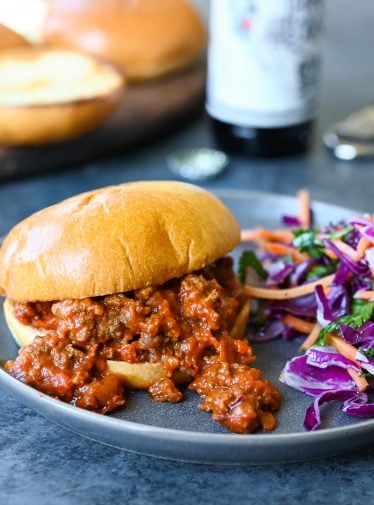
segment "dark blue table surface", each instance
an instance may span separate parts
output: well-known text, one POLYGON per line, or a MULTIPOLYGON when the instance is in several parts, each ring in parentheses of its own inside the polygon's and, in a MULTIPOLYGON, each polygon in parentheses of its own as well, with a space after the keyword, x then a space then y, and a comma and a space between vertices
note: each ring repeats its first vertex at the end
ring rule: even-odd
MULTIPOLYGON (((16 505, 31 504, 104 504, 130 503, 135 505, 172 503, 193 504, 201 502, 246 504, 253 500, 266 503, 322 503, 351 504, 374 503, 374 448, 369 448, 363 452, 312 462, 262 467, 233 468, 209 467, 164 461, 127 453, 83 439, 52 424, 22 405, 0 387, 0 503, 16 505)), ((342 162, 332 159, 321 147, 320 134, 325 127, 373 98, 374 68, 372 61, 374 5, 368 0, 360 1, 360 9, 347 0, 330 0, 327 4, 324 78, 322 84, 322 102, 316 144, 308 156, 272 161, 260 161, 232 158, 229 170, 220 177, 204 185, 209 189, 236 188, 266 191, 293 195, 301 187, 309 188, 314 199, 335 203, 360 210, 373 212, 374 161, 342 162)), ((184 128, 135 151, 84 166, 31 178, 0 183, 0 236, 30 213, 75 193, 106 185, 141 179, 172 179, 165 163, 166 154, 179 147, 212 145, 205 119, 201 117, 184 128)))

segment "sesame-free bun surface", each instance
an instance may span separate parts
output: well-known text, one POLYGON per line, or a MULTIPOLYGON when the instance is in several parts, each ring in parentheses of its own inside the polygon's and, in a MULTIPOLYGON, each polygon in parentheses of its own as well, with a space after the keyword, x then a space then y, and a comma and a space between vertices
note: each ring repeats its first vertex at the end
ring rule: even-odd
POLYGON ((66 141, 92 131, 110 115, 123 98, 124 80, 122 73, 111 64, 99 61, 91 56, 70 50, 40 49, 30 47, 9 49, 0 52, 0 145, 41 145, 66 141))
POLYGON ((186 183, 168 181, 131 183, 109 187, 78 195, 32 215, 14 227, 6 238, 0 251, 0 291, 14 301, 43 301, 90 297, 122 292, 153 285, 159 285, 171 279, 201 268, 230 252, 240 241, 240 230, 236 220, 219 199, 203 189, 186 183))
POLYGON ((93 0, 53 0, 50 4, 50 10, 44 28, 44 41, 52 46, 74 48, 103 57, 114 62, 124 70, 129 80, 141 80, 158 77, 171 71, 186 67, 197 60, 201 56, 206 44, 206 35, 204 27, 197 13, 186 0, 107 0, 103 1, 93 0))
POLYGON ((24 38, 20 35, 4 25, 0 23, 0 51, 11 48, 20 47, 26 47, 30 46, 29 42, 24 38))

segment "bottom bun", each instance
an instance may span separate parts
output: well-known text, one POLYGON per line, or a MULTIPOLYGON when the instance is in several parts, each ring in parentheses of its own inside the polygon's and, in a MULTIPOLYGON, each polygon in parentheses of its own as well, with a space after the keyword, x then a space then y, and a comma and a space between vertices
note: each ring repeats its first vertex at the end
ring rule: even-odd
MULTIPOLYGON (((147 389, 157 382, 167 377, 166 371, 162 363, 131 363, 120 361, 116 361, 108 360, 107 363, 109 371, 123 379, 129 387, 136 389, 147 389)), ((13 310, 13 305, 10 300, 6 299, 4 303, 4 309, 5 319, 13 337, 17 344, 22 347, 31 344, 36 336, 42 336, 47 334, 48 330, 38 329, 31 326, 22 324, 14 315, 13 310)))

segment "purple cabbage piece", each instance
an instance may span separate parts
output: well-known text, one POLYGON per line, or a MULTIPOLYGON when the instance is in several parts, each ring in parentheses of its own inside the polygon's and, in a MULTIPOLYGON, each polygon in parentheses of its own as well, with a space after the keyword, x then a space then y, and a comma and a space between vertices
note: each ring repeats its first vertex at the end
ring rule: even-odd
POLYGON ((280 284, 284 282, 289 275, 296 268, 293 264, 282 261, 277 261, 266 266, 266 270, 268 274, 266 281, 266 285, 276 284, 280 284))
POLYGON ((290 227, 299 227, 301 226, 301 222, 299 218, 295 216, 285 215, 283 215, 282 218, 282 222, 286 225, 290 227))
POLYGON ((371 224, 366 226, 362 229, 360 231, 362 235, 374 244, 374 227, 372 222, 371 224))
POLYGON ((327 298, 334 320, 335 320, 350 313, 350 297, 347 290, 344 286, 332 286, 328 295, 327 298))
POLYGON ((320 407, 325 403, 338 400, 349 400, 353 398, 357 395, 357 392, 355 391, 343 389, 338 390, 326 391, 321 394, 317 396, 312 404, 307 410, 304 421, 304 425, 307 430, 313 431, 320 427, 321 421, 320 407))
POLYGON ((317 321, 323 328, 327 326, 334 318, 328 303, 328 301, 324 292, 322 285, 318 285, 315 287, 315 291, 317 303, 317 321))
POLYGON ((363 324, 360 328, 353 328, 340 323, 339 326, 341 335, 344 340, 348 343, 352 345, 356 345, 364 343, 369 343, 374 342, 374 322, 368 321, 363 324))
POLYGON ((361 342, 361 338, 359 332, 355 329, 349 326, 348 326, 341 323, 339 325, 341 335, 344 340, 348 343, 352 345, 355 345, 361 342))
POLYGON ((306 364, 313 366, 320 368, 326 368, 332 366, 336 366, 342 368, 346 370, 353 369, 359 373, 361 372, 361 368, 352 361, 343 356, 339 353, 332 347, 325 346, 323 347, 312 347, 309 351, 308 350, 306 364))
POLYGON ((362 368, 364 369, 372 375, 374 375, 374 359, 372 359, 367 356, 359 350, 357 352, 355 357, 357 361, 361 364, 362 368))
POLYGON ((321 285, 317 285, 315 289, 317 304, 317 322, 323 327, 327 326, 331 322, 349 313, 350 309, 350 302, 347 290, 344 286, 333 286, 330 291, 327 298, 321 285))
POLYGON ((282 334, 282 336, 285 340, 290 341, 300 335, 296 330, 290 327, 286 326, 282 334))
POLYGON ((282 300, 273 302, 266 308, 270 315, 281 314, 285 312, 300 317, 315 317, 317 308, 316 298, 314 293, 288 300, 282 300))
POLYGON ((304 354, 293 358, 287 362, 282 372, 280 380, 291 387, 312 396, 317 396, 326 391, 347 390, 351 390, 355 388, 355 384, 347 371, 343 368, 336 366, 331 366, 327 368, 321 368, 313 366, 307 364, 308 354, 304 354))
POLYGON ((356 291, 360 291, 371 290, 372 288, 372 280, 370 279, 366 279, 358 277, 353 277, 350 282, 350 289, 352 296, 353 296, 356 291))
POLYGON ((339 263, 336 270, 333 283, 338 286, 340 285, 344 285, 347 280, 349 275, 350 275, 350 270, 346 264, 342 262, 339 262, 339 263))
POLYGON ((359 347, 360 352, 361 351, 370 349, 374 348, 374 339, 372 336, 371 339, 366 342, 359 347))
POLYGON ((293 272, 291 273, 290 278, 290 286, 292 287, 300 285, 304 279, 306 275, 310 269, 315 263, 315 261, 311 259, 312 260, 307 260, 302 262, 296 266, 293 272))
POLYGON ((353 248, 356 249, 359 241, 361 239, 361 235, 358 229, 353 229, 344 236, 344 241, 353 248))
POLYGON ((249 337, 251 341, 260 342, 265 342, 280 337, 283 333, 285 329, 285 324, 279 319, 275 319, 264 324, 259 331, 249 337))
POLYGON ((344 263, 345 263, 352 273, 361 277, 371 277, 371 273, 366 260, 361 260, 356 262, 351 259, 336 247, 334 243, 327 239, 323 239, 323 244, 326 248, 330 250, 344 263))
POLYGON ((374 403, 368 403, 368 397, 366 393, 361 392, 353 397, 346 400, 340 409, 347 414, 359 417, 369 418, 374 417, 374 403))

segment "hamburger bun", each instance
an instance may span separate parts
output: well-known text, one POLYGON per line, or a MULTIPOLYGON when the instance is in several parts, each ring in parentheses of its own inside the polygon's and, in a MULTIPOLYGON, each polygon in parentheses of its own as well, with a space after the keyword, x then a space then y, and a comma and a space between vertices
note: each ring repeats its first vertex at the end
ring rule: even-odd
POLYGON ((47 49, 29 48, 6 49, 0 53, 0 145, 41 145, 66 141, 94 130, 110 115, 122 99, 124 90, 124 82, 122 74, 110 64, 98 61, 92 57, 74 51, 47 49))
POLYGON ((44 28, 44 42, 50 45, 77 49, 106 58, 121 67, 129 80, 142 80, 155 78, 190 65, 198 60, 201 56, 206 44, 206 35, 204 27, 197 13, 185 0, 108 0, 104 2, 95 0, 80 0, 74 3, 69 0, 52 0, 44 28))
MULTIPOLYGON (((129 291, 148 286, 157 285, 204 267, 230 252, 240 239, 238 223, 220 200, 201 188, 186 183, 164 182, 138 182, 109 187, 76 196, 34 214, 15 227, 6 238, 0 252, 0 287, 7 298, 4 304, 5 319, 14 339, 21 347, 31 344, 36 336, 45 336, 49 331, 21 323, 14 315, 14 301, 43 301, 90 297, 129 291)), ((130 388, 146 389, 169 376, 163 363, 135 363, 107 360, 108 371, 122 378, 130 388)), ((243 305, 232 327, 232 338, 242 338, 248 317, 250 303, 248 299, 243 305)), ((190 381, 191 377, 177 370, 172 379, 177 384, 190 381)))
POLYGON ((0 51, 11 48, 22 47, 29 47, 30 45, 28 41, 23 37, 9 28, 4 25, 0 23, 0 51))
POLYGON ((201 188, 185 183, 169 181, 129 183, 117 186, 112 186, 75 196, 32 215, 13 228, 6 238, 0 251, 0 291, 13 301, 42 301, 86 298, 129 291, 149 286, 161 285, 169 280, 202 268, 230 252, 240 242, 240 228, 234 217, 218 198, 201 188))

